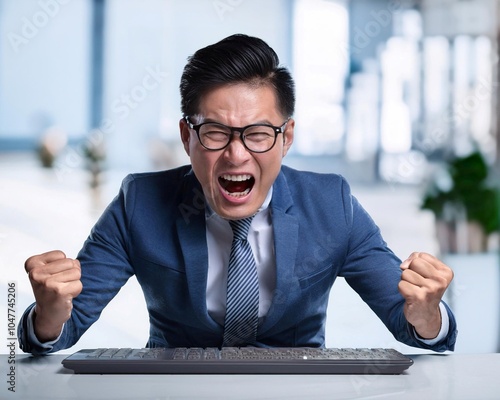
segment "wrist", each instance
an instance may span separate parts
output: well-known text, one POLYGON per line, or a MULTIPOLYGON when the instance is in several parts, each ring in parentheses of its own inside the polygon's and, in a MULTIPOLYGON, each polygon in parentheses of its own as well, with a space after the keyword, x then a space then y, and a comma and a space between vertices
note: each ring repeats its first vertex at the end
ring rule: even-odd
POLYGON ((419 338, 425 340, 432 340, 438 336, 441 329, 442 323, 442 319, 440 310, 438 309, 436 313, 433 314, 433 316, 427 319, 423 320, 421 324, 417 324, 413 325, 416 333, 419 338))
POLYGON ((33 329, 36 336, 38 340, 42 343, 51 341, 55 340, 60 336, 64 323, 64 322, 59 323, 53 320, 53 318, 45 318, 42 313, 40 313, 36 306, 33 315, 33 329))

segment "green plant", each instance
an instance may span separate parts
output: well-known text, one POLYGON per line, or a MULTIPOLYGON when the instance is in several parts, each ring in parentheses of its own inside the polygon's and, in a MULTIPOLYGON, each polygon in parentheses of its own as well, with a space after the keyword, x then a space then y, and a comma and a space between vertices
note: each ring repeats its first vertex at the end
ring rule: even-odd
POLYGON ((437 220, 449 220, 448 209, 463 210, 466 220, 478 223, 486 235, 500 231, 500 192, 490 181, 490 169, 481 153, 477 151, 465 157, 457 157, 447 162, 446 169, 450 181, 447 188, 442 188, 434 181, 424 197, 421 208, 432 211, 435 215, 437 220))

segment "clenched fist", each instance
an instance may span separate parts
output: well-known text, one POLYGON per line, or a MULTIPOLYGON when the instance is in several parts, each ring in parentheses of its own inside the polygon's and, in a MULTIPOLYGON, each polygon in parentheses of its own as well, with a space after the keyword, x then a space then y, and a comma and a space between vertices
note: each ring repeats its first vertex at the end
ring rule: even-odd
POLYGON ((36 301, 34 327, 37 338, 42 342, 53 340, 58 337, 62 329, 63 324, 70 318, 72 309, 72 300, 79 295, 82 289, 80 264, 78 260, 67 258, 65 254, 61 251, 51 251, 46 253, 30 257, 25 263, 25 268, 28 274, 33 290, 36 301))
POLYGON ((404 312, 406 318, 409 323, 413 325, 416 331, 422 338, 427 339, 435 338, 439 333, 441 325, 441 316, 439 308, 439 304, 444 293, 453 279, 453 272, 450 268, 435 257, 426 253, 412 253, 409 258, 401 264, 402 274, 401 280, 399 284, 399 291, 405 299, 404 312))

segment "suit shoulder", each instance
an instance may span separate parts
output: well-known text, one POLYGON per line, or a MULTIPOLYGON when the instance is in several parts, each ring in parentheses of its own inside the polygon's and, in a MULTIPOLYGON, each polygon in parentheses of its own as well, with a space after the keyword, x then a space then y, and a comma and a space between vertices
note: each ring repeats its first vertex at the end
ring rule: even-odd
POLYGON ((287 166, 282 166, 282 171, 288 183, 293 185, 306 186, 311 188, 316 187, 319 189, 325 189, 325 184, 327 188, 335 187, 349 190, 349 184, 343 176, 333 173, 321 173, 301 170, 297 170, 287 166))
MULTIPOLYGON (((343 176, 333 173, 321 173, 297 170, 282 166, 282 178, 276 188, 276 208, 284 204, 283 208, 290 207, 288 210, 296 215, 304 226, 314 226, 313 230, 330 232, 332 226, 344 234, 349 230, 353 220, 353 213, 356 202, 352 195, 349 185, 343 176)), ((273 191, 273 201, 275 196, 273 191)))
POLYGON ((123 180, 122 185, 125 187, 129 186, 133 184, 141 186, 146 185, 159 184, 157 183, 177 185, 181 181, 191 174, 192 174, 191 165, 186 165, 177 168, 166 170, 150 172, 134 173, 127 175, 123 180))
POLYGON ((162 171, 138 173, 130 174, 124 178, 121 187, 121 191, 127 199, 134 199, 141 202, 147 201, 169 203, 177 201, 181 201, 186 192, 190 192, 199 186, 190 165, 162 171))
POLYGON ((282 171, 283 176, 282 187, 286 187, 291 197, 294 204, 302 210, 314 210, 315 213, 325 213, 328 215, 337 215, 338 219, 343 215, 348 221, 352 213, 352 209, 354 200, 352 194, 350 186, 344 177, 338 174, 332 173, 321 173, 297 170, 289 167, 283 166, 282 171))

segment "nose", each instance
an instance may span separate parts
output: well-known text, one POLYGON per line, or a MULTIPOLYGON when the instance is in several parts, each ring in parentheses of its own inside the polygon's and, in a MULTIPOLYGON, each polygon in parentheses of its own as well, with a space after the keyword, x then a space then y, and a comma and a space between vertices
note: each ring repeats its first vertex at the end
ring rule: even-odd
POLYGON ((238 132, 235 132, 228 146, 224 150, 224 159, 229 163, 235 165, 240 165, 246 162, 251 156, 249 151, 245 147, 238 132))

